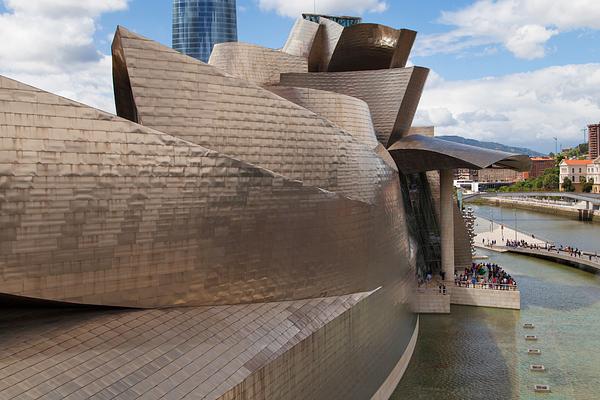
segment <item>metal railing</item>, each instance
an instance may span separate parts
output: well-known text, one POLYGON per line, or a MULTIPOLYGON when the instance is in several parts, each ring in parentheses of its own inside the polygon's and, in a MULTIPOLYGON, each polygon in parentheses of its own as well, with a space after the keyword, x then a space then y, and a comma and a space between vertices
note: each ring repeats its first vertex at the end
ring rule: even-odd
POLYGON ((477 283, 473 284, 472 282, 462 281, 456 281, 455 284, 456 287, 471 288, 477 289, 496 290, 514 291, 518 291, 518 286, 516 285, 509 284, 481 283, 477 283))
POLYGON ((554 254, 574 260, 587 262, 600 265, 600 256, 596 253, 592 253, 584 251, 581 251, 581 256, 577 255, 572 251, 567 250, 554 247, 544 247, 526 246, 520 245, 522 246, 503 246, 507 249, 524 250, 522 251, 540 254, 547 254, 551 255, 554 254))

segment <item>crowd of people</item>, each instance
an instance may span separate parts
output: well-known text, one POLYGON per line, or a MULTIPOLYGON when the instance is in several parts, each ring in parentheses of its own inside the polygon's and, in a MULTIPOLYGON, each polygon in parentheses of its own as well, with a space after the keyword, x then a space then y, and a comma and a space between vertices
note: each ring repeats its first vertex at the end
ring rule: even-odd
POLYGON ((545 243, 543 247, 539 244, 531 244, 524 240, 516 241, 506 240, 506 247, 521 248, 533 249, 538 250, 545 250, 551 252, 555 252, 558 254, 565 253, 572 257, 579 258, 587 258, 591 261, 599 262, 600 259, 597 253, 593 254, 589 253, 584 253, 579 249, 571 246, 563 247, 563 245, 557 246, 551 244, 545 243))
POLYGON ((492 289, 507 290, 516 289, 517 283, 505 270, 496 264, 488 263, 473 263, 470 268, 466 268, 462 274, 455 273, 455 285, 462 287, 483 287, 492 289))

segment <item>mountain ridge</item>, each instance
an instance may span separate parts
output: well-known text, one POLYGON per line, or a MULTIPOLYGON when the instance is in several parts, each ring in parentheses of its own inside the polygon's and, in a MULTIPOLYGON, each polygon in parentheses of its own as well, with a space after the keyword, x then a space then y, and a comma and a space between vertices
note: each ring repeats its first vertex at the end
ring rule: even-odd
POLYGON ((436 136, 436 138, 456 143, 464 144, 473 146, 483 148, 502 151, 511 153, 520 154, 525 154, 531 157, 545 156, 546 154, 527 148, 512 146, 503 145, 503 144, 495 142, 480 141, 478 140, 465 138, 460 136, 452 135, 446 135, 442 136, 436 136))

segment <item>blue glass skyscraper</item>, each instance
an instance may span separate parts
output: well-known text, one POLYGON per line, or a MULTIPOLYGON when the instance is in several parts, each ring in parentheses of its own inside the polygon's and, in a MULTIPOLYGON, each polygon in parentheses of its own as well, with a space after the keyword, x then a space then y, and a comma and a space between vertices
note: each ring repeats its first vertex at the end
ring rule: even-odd
POLYGON ((237 41, 237 23, 236 0, 173 0, 173 48, 180 52, 205 62, 208 61, 214 45, 218 43, 237 41))

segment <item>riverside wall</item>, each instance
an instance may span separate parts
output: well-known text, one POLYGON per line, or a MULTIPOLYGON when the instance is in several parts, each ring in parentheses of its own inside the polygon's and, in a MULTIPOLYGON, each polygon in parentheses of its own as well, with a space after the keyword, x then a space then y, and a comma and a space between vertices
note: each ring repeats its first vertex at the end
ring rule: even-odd
POLYGON ((488 307, 508 309, 520 310, 520 292, 517 290, 500 290, 458 287, 452 287, 451 304, 484 307, 488 307))
MULTIPOLYGON (((572 207, 534 202, 504 198, 492 197, 493 198, 480 197, 472 200, 468 200, 469 203, 499 206, 504 206, 531 211, 535 211, 555 215, 559 215, 576 219, 580 219, 581 210, 572 207)), ((600 213, 597 211, 592 212, 591 222, 600 223, 600 213)))

